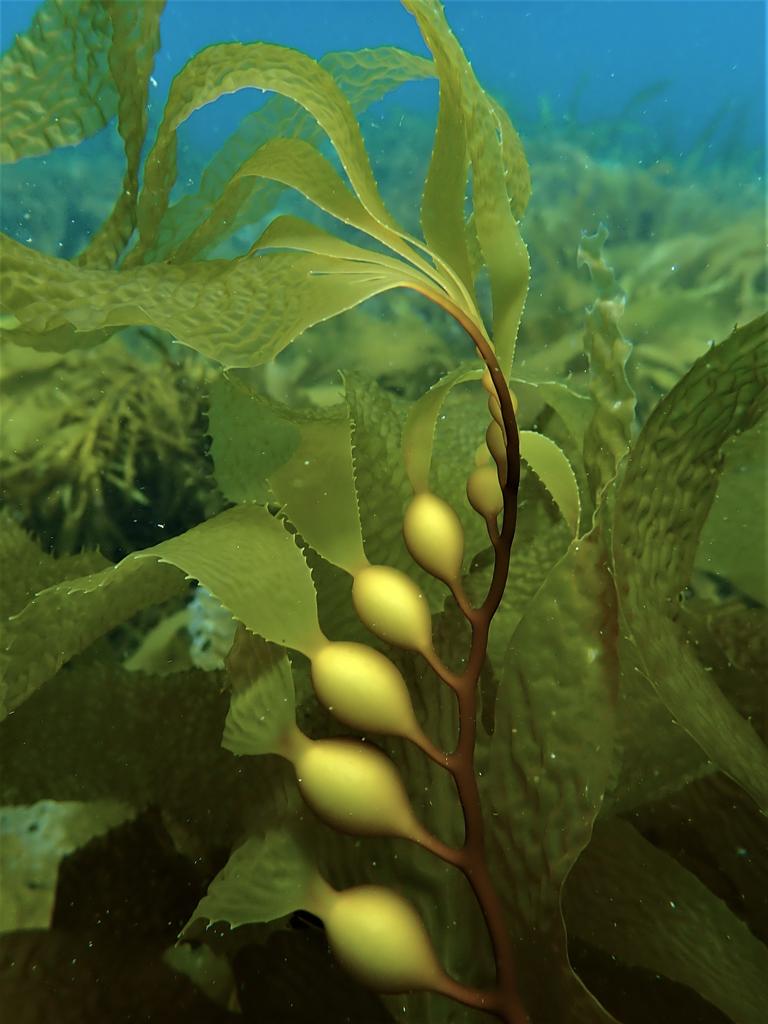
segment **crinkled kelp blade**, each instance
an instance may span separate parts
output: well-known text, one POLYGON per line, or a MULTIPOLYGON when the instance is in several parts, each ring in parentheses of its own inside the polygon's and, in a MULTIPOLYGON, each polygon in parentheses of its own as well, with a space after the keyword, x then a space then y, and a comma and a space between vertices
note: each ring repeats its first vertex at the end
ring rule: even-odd
POLYGON ((222 747, 237 755, 256 755, 280 752, 284 740, 295 725, 295 690, 291 666, 284 649, 250 633, 242 625, 238 630, 226 663, 232 695, 222 738, 222 747))
POLYGON ((274 91, 293 100, 307 110, 330 139, 354 190, 369 213, 384 224, 397 228, 380 198, 354 111, 331 75, 315 61, 296 50, 267 43, 231 43, 211 46, 193 57, 173 81, 155 143, 146 160, 143 186, 138 208, 139 243, 127 260, 134 266, 155 243, 160 223, 168 207, 171 191, 176 178, 177 129, 192 113, 223 95, 247 88, 274 91))
POLYGON ((118 98, 109 65, 112 24, 105 4, 86 0, 47 0, 37 11, 30 29, 17 37, 0 62, 0 107, 3 117, 3 131, 0 143, 0 160, 5 163, 44 154, 60 146, 74 145, 92 136, 106 125, 117 112, 118 98))
MULTIPOLYGON (((264 106, 246 117, 213 158, 203 174, 198 192, 182 198, 166 210, 158 230, 156 241, 147 254, 148 262, 177 255, 182 240, 187 257, 198 257, 201 245, 212 245, 247 224, 256 224, 274 208, 284 186, 276 182, 255 178, 240 179, 237 189, 230 188, 229 183, 243 163, 266 143, 275 138, 290 139, 297 138, 312 142, 322 140, 322 132, 316 120, 302 107, 280 94, 267 101, 264 106), (219 217, 212 217, 213 209, 218 209, 219 217), (225 191, 229 195, 226 203, 222 202, 225 191)), ((319 63, 331 75, 357 115, 392 90, 407 81, 432 75, 435 71, 430 61, 392 47, 382 47, 377 49, 331 53, 323 57, 319 63)))
POLYGON ((277 403, 251 392, 239 381, 218 380, 212 387, 209 421, 217 484, 231 501, 265 501, 272 495, 280 504, 283 512, 303 537, 322 557, 350 573, 365 561, 353 473, 349 417, 344 406, 324 410, 295 408, 277 403))
POLYGON ((10 340, 42 349, 64 350, 95 345, 121 327, 146 324, 170 332, 176 340, 227 366, 254 366, 268 361, 308 328, 402 283, 403 273, 376 262, 360 263, 302 253, 268 253, 252 257, 177 265, 157 264, 118 271, 90 270, 38 253, 2 235, 0 241, 4 272, 2 311, 15 319, 14 326, 1 331, 10 340), (42 292, 39 281, 47 282, 42 292))
POLYGON ((762 1024, 768 1004, 768 950, 726 904, 668 854, 651 844, 630 824, 619 819, 601 824, 568 881, 565 897, 566 920, 574 935, 623 962, 688 986, 723 1012, 735 1024, 762 1024))
POLYGON ((102 0, 112 22, 112 38, 109 54, 109 67, 118 91, 118 128, 124 144, 126 165, 120 194, 111 213, 79 258, 79 262, 88 266, 112 267, 116 264, 135 227, 141 154, 147 128, 148 115, 147 106, 150 78, 155 56, 160 44, 159 23, 166 0, 144 0, 127 3, 123 0, 102 0))
POLYGON ((578 485, 572 466, 561 448, 550 438, 543 434, 533 431, 524 430, 519 433, 520 443, 520 456, 529 468, 534 472, 545 487, 558 507, 573 536, 578 533, 580 513, 580 497, 578 485))
MULTIPOLYGON (((507 181, 510 176, 525 177, 528 171, 524 158, 509 166, 510 140, 506 149, 502 143, 506 124, 499 119, 496 106, 482 90, 459 44, 447 24, 442 7, 436 0, 402 0, 416 19, 427 44, 434 55, 441 78, 446 77, 448 95, 453 94, 462 98, 462 117, 466 134, 466 143, 472 170, 472 201, 475 228, 490 280, 493 306, 493 337, 502 370, 508 375, 512 362, 519 323, 528 288, 529 260, 510 203, 507 181)), ((523 195, 528 191, 522 182, 513 189, 523 195)))
POLYGON ((561 889, 570 870, 587 844, 600 807, 610 767, 618 668, 616 649, 618 630, 616 606, 608 555, 598 533, 575 540, 526 609, 507 649, 506 667, 499 686, 488 772, 483 781, 484 797, 491 805, 489 842, 499 891, 505 904, 519 959, 519 979, 524 1001, 533 1020, 565 1022, 579 1020, 608 1021, 610 1017, 585 990, 570 968, 560 905, 561 889))
POLYGON ((584 347, 590 363, 590 390, 594 404, 593 416, 584 436, 584 461, 590 488, 591 503, 596 506, 604 490, 615 477, 619 464, 628 450, 635 420, 635 395, 627 380, 625 368, 632 349, 619 328, 619 321, 624 311, 625 299, 603 254, 603 246, 609 234, 603 225, 592 237, 583 233, 578 252, 578 265, 587 265, 599 296, 587 311, 584 347))
POLYGON ((175 256, 175 261, 184 262, 190 255, 206 247, 206 243, 199 238, 201 234, 210 238, 220 231, 220 222, 230 222, 232 208, 242 190, 241 185, 251 178, 262 178, 278 182, 300 193, 321 210, 345 224, 364 232, 419 268, 426 275, 425 284, 430 285, 431 266, 404 240, 404 235, 381 223, 372 215, 348 187, 332 165, 313 145, 299 138, 285 139, 269 140, 244 162, 227 185, 219 201, 214 205, 208 220, 203 223, 196 234, 181 246, 175 256))
POLYGON ((313 884, 317 884, 317 873, 306 851, 293 834, 284 829, 272 828, 263 835, 250 837, 232 853, 226 865, 213 880, 206 895, 199 903, 191 917, 187 929, 197 920, 201 918, 211 923, 225 922, 233 928, 247 924, 268 922, 284 917, 297 910, 309 908, 313 884))
POLYGON ((768 751, 749 723, 738 714, 681 638, 673 620, 678 595, 689 579, 703 525, 714 498, 722 465, 721 452, 729 438, 753 425, 768 405, 768 314, 736 330, 722 343, 705 354, 652 413, 632 450, 616 500, 613 541, 618 590, 622 597, 622 610, 640 656, 645 674, 680 727, 686 730, 720 769, 736 779, 764 810, 768 808, 768 751))
POLYGON ((92 641, 148 604, 165 599, 178 588, 178 573, 167 567, 172 566, 204 585, 231 614, 253 632, 269 640, 299 650, 309 650, 319 637, 314 585, 304 558, 282 523, 259 506, 239 506, 222 513, 178 537, 127 557, 115 567, 49 588, 32 599, 10 625, 3 715, 13 710, 75 654, 85 649, 92 641), (48 637, 44 656, 40 651, 39 635, 48 637))

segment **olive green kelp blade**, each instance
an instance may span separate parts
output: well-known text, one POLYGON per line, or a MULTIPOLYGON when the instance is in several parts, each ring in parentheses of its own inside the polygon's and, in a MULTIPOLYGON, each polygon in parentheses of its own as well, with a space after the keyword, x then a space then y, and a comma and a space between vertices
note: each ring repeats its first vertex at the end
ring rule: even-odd
POLYGON ((155 57, 160 45, 159 24, 166 0, 140 0, 136 2, 121 0, 102 0, 112 22, 112 41, 109 53, 109 66, 118 91, 118 129, 124 144, 126 165, 120 192, 111 213, 93 237, 77 261, 85 265, 110 267, 116 264, 130 238, 136 223, 136 208, 139 189, 139 173, 142 149, 147 129, 149 84, 155 57))
POLYGON ((28 32, 18 36, 0 62, 0 107, 3 117, 3 130, 0 145, 0 160, 4 163, 44 154, 57 147, 76 144, 92 136, 107 124, 116 113, 118 98, 109 65, 112 24, 106 5, 97 2, 62 0, 48 0, 38 10, 28 32))
MULTIPOLYGON (((202 251, 248 224, 258 224, 275 206, 285 186, 277 182, 256 178, 241 179, 235 189, 229 186, 241 166, 265 144, 274 139, 299 139, 315 143, 322 139, 322 131, 317 122, 305 109, 284 96, 275 95, 262 107, 246 117, 213 158, 203 173, 198 191, 181 199, 166 210, 158 229, 156 242, 147 253, 148 263, 169 257, 180 258, 182 240, 184 258, 197 258, 202 251)), ((335 52, 325 56, 318 62, 333 78, 357 115, 402 83, 432 75, 434 70, 430 61, 393 47, 380 47, 369 50, 335 52)))
POLYGON ((738 1024, 763 1024, 768 1003, 768 950, 728 906, 674 858, 651 843, 626 821, 616 819, 598 825, 592 842, 578 862, 567 885, 565 899, 566 920, 573 934, 623 963, 670 978, 693 989, 738 1024))
POLYGON ((503 675, 499 684, 490 757, 483 783, 484 798, 491 806, 489 845, 493 869, 515 942, 523 1000, 534 1024, 613 1020, 582 985, 570 967, 560 905, 561 889, 570 870, 589 841, 610 770, 618 667, 616 647, 618 635, 617 610, 607 551, 598 531, 574 541, 528 605, 508 647, 503 675))
POLYGON ((279 520, 259 506, 235 506, 175 538, 128 556, 114 567, 46 589, 33 598, 10 623, 6 642, 10 657, 6 659, 0 715, 4 717, 53 675, 68 659, 139 609, 169 596, 166 588, 178 577, 169 565, 198 581, 248 629, 264 638, 300 650, 308 650, 319 638, 315 592, 310 571, 295 542, 279 520), (46 635, 46 651, 40 652, 39 636, 46 635))
POLYGON ((513 127, 494 102, 482 90, 467 59, 447 23, 441 3, 436 0, 402 0, 413 15, 435 59, 441 83, 442 118, 425 195, 422 220, 439 256, 456 260, 459 276, 467 274, 467 252, 454 237, 459 225, 459 205, 463 224, 464 191, 459 186, 464 155, 448 152, 448 141, 457 135, 459 123, 463 125, 467 151, 472 170, 472 204, 476 233, 490 280, 493 309, 492 334, 501 367, 508 377, 511 368, 519 323, 528 288, 529 264, 527 249, 521 237, 515 216, 522 215, 530 189, 529 170, 513 127), (443 194, 435 184, 435 174, 446 173, 451 187, 443 194), (435 225, 444 217, 450 237, 435 225), (461 110, 450 109, 460 102, 461 110))
POLYGON ((397 267, 378 264, 373 253, 367 263, 302 253, 280 252, 178 265, 154 264, 117 272, 84 268, 34 251, 0 234, 0 258, 3 264, 4 282, 0 311, 15 319, 15 324, 0 331, 0 336, 44 350, 66 351, 74 347, 91 347, 122 327, 142 324, 170 332, 176 340, 227 366, 254 366, 268 361, 308 328, 353 307, 372 296, 399 286, 404 276, 397 267))
POLYGON ((139 243, 126 261, 131 265, 141 262, 156 240, 160 223, 167 209, 177 172, 177 129, 192 113, 223 95, 247 88, 276 91, 304 107, 329 138, 337 153, 354 191, 367 211, 383 224, 397 229, 379 194, 356 117, 348 101, 330 74, 315 61, 299 51, 266 43, 212 45, 192 58, 173 81, 155 143, 146 160, 143 186, 138 207, 139 243))
POLYGON ((736 711, 679 635, 674 619, 678 595, 689 579, 701 532, 717 489, 723 447, 732 436, 753 426, 768 406, 768 314, 740 328, 700 358, 651 415, 632 450, 616 499, 613 539, 617 584, 621 606, 647 678, 680 727, 684 728, 720 769, 733 777, 765 811, 768 807, 768 751, 750 724, 736 711))

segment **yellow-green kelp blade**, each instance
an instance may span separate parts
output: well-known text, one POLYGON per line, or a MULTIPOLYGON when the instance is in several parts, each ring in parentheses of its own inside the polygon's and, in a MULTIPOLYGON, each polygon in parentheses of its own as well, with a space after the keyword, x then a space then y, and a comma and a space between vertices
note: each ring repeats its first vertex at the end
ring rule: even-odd
POLYGON ((348 101, 330 74, 315 61, 299 51, 266 43, 213 45, 193 57, 173 81, 155 143, 147 158, 143 186, 138 208, 139 243, 129 257, 129 265, 135 265, 155 243, 159 226, 167 208, 176 173, 177 129, 195 111, 223 95, 247 88, 274 91, 291 99, 306 109, 330 139, 355 192, 371 215, 392 227, 396 227, 382 201, 372 172, 356 117, 348 101))
POLYGON ((295 727, 295 690, 291 666, 284 649, 250 633, 242 627, 237 632, 233 646, 227 659, 227 672, 232 691, 230 706, 224 725, 222 747, 236 755, 255 755, 279 753, 285 738, 295 727))
POLYGON ((107 124, 116 113, 118 98, 108 61, 113 26, 105 4, 83 0, 48 0, 38 9, 28 33, 20 34, 0 62, 0 104, 3 120, 0 161, 6 163, 44 154, 60 146, 74 145, 92 136, 107 124))
POLYGON ((587 1020, 604 1023, 614 1019, 590 996, 570 966, 561 909, 561 893, 568 874, 589 841, 610 771, 618 671, 617 651, 618 627, 616 600, 610 569, 610 555, 599 532, 575 540, 528 604, 508 646, 498 690, 489 764, 483 780, 484 799, 492 806, 489 851, 517 951, 522 998, 533 1021, 587 1020))
POLYGON ((147 107, 150 77, 156 53, 160 45, 159 24, 165 0, 143 0, 134 3, 123 0, 102 0, 112 22, 112 40, 109 52, 109 67, 118 91, 118 129, 124 144, 126 165, 120 193, 109 216, 96 233, 78 260, 84 265, 110 267, 115 265, 136 226, 136 213, 141 155, 147 128, 148 116, 147 107))
MULTIPOLYGON (((466 145, 472 169, 472 202, 475 229, 491 284, 493 311, 492 335, 502 370, 508 376, 512 362, 519 323, 528 288, 529 272, 528 254, 511 207, 507 183, 508 176, 527 174, 527 163, 518 159, 511 168, 506 163, 512 144, 508 132, 507 149, 502 143, 505 127, 496 112, 496 107, 480 86, 459 44, 447 24, 442 6, 437 0, 403 0, 404 5, 415 17, 426 42, 434 56, 441 79, 446 81, 445 96, 461 97, 466 145)), ((453 225, 457 220, 458 189, 454 185, 460 174, 455 157, 449 169, 454 186, 446 201, 452 204, 450 211, 444 211, 453 225)), ((428 223, 433 223, 440 214, 441 199, 438 190, 428 189, 428 223)), ((523 196, 527 190, 522 181, 516 191, 523 196)), ((453 132, 459 120, 453 115, 453 132)), ((464 263, 463 251, 458 257, 464 263)))
MULTIPOLYGON (((275 206, 283 188, 279 183, 258 178, 242 179, 236 191, 229 189, 229 182, 244 162, 269 140, 301 138, 309 142, 321 141, 323 133, 316 121, 306 110, 284 96, 276 95, 245 118, 212 159, 204 171, 197 193, 184 196, 166 210, 158 230, 156 242, 147 253, 147 262, 178 256, 179 246, 183 241, 187 258, 198 258, 202 244, 211 246, 246 225, 259 223, 275 206), (220 205, 221 219, 210 216, 226 190, 229 195, 225 211, 220 205)), ((348 100, 356 115, 406 81, 430 76, 435 72, 430 61, 393 47, 381 47, 369 50, 333 52, 323 57, 319 63, 333 78, 348 100)))
POLYGON ((680 635, 673 618, 681 590, 688 582, 703 525, 714 498, 722 465, 721 451, 731 437, 755 424, 768 405, 768 314, 742 326, 700 358, 650 416, 632 449, 616 498, 613 538, 617 585, 622 598, 622 610, 648 680, 679 726, 690 734, 717 766, 737 781, 765 812, 768 808, 768 751, 753 728, 730 703, 680 635))
POLYGON ((272 495, 280 504, 282 512, 294 525, 304 540, 325 559, 349 572, 354 572, 365 560, 353 473, 349 418, 343 405, 324 410, 297 408, 279 404, 249 391, 241 382, 221 379, 212 385, 209 418, 216 482, 230 501, 265 501, 272 495))
POLYGON ((399 286, 404 274, 379 263, 363 263, 303 253, 283 252, 178 265, 156 264, 121 271, 91 270, 34 251, 0 234, 0 252, 4 273, 2 312, 14 318, 13 327, 1 331, 9 340, 41 349, 65 350, 96 344, 121 327, 146 324, 169 332, 176 340, 227 366, 251 367, 268 361, 308 328, 353 307, 373 296, 399 286))
POLYGON ((579 528, 580 508, 580 498, 578 484, 573 469, 564 452, 551 438, 534 431, 522 430, 520 434, 520 456, 541 481, 549 492, 567 524, 572 536, 576 536, 579 528))
POLYGON ((12 621, 9 629, 10 659, 6 666, 2 717, 11 712, 72 656, 146 604, 161 601, 178 589, 178 575, 162 563, 166 563, 201 583, 234 617, 253 632, 279 645, 310 652, 320 637, 314 587, 308 567, 292 536, 286 530, 282 522, 258 505, 241 505, 226 511, 179 536, 148 549, 131 554, 115 566, 77 580, 64 582, 40 592, 12 621), (40 637, 45 637, 46 657, 40 657, 40 637), (112 600, 119 608, 110 608, 112 600))
POLYGON ((313 887, 318 881, 316 869, 303 846, 289 830, 275 827, 260 836, 252 836, 234 850, 225 866, 212 881, 205 896, 199 903, 186 926, 185 931, 199 918, 211 923, 226 922, 232 929, 242 925, 268 922, 282 918, 295 911, 309 906, 313 887))

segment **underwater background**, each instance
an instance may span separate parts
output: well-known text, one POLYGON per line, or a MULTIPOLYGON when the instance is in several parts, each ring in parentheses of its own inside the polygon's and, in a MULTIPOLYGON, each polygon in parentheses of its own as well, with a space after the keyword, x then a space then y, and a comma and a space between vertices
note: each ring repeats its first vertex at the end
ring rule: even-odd
MULTIPOLYGON (((531 180, 530 202, 513 209, 530 257, 530 285, 517 336, 512 378, 522 430, 549 439, 560 455, 523 464, 519 523, 507 590, 488 642, 478 753, 493 859, 520 952, 530 1024, 645 1022, 764 1024, 768 993, 768 689, 768 437, 766 433, 766 5, 761 2, 470 2, 447 0, 444 14, 483 88, 504 107, 520 137, 531 180), (501 730, 520 720, 554 761, 546 730, 561 689, 514 700, 517 657, 534 680, 551 669, 541 653, 548 645, 584 693, 560 714, 572 771, 550 806, 534 787, 526 751, 494 790, 501 730), (614 546, 588 597, 615 624, 601 691, 580 661, 610 631, 594 609, 571 608, 570 581, 592 574, 590 546, 602 530, 614 546), (509 855, 503 837, 541 814, 540 846, 509 855), (600 794, 564 818, 558 808, 582 785, 600 794), (690 463, 707 468, 706 494, 675 475, 690 463), (726 413, 717 403, 736 378, 743 400, 726 413), (667 555, 674 577, 658 584, 667 555)), ((367 557, 412 572, 399 521, 409 493, 400 442, 416 399, 471 357, 465 334, 438 309, 399 289, 316 323, 272 359, 230 364, 214 352, 230 314, 201 312, 198 345, 156 314, 114 330, 75 309, 68 324, 104 332, 90 347, 60 343, 62 286, 50 263, 27 270, 9 241, 0 293, 0 669, 0 1010, 17 1022, 187 1022, 476 1024, 489 1016, 438 995, 378 995, 341 969, 308 902, 270 902, 295 854, 279 828, 297 814, 327 876, 338 886, 371 881, 399 886, 419 908, 449 974, 486 986, 494 967, 482 920, 467 891, 404 840, 342 839, 298 813, 292 772, 258 731, 253 679, 294 707, 297 724, 318 739, 350 734, 314 703, 310 660, 279 632, 252 628, 203 576, 213 557, 194 531, 222 522, 239 539, 242 509, 266 509, 272 522, 325 472, 336 486, 341 449, 351 468, 338 493, 351 496, 367 557), (192 555, 129 559, 154 545, 189 536, 192 555)), ((199 51, 215 43, 275 42, 313 56, 389 45, 430 57, 413 14, 395 0, 168 1, 159 19, 160 44, 149 79, 144 159, 152 148, 173 79, 199 51)), ((123 187, 126 158, 115 115, 70 145, 43 144, 0 168, 0 231, 24 248, 79 268, 123 187)), ((439 108, 435 80, 407 81, 357 114, 376 182, 389 210, 410 235, 421 235, 420 208, 439 108)), ((430 486, 458 510, 466 541, 465 588, 479 602, 492 574, 486 533, 465 497, 465 479, 489 418, 472 385, 446 395, 435 434, 430 486)), ((224 181, 217 155, 244 119, 272 102, 272 93, 246 88, 194 111, 180 126, 168 222, 145 265, 173 263, 173 217, 224 181)), ((346 566, 307 503, 285 519, 307 562, 324 632, 368 644, 371 639, 352 612, 346 566)), ((190 253, 234 266, 278 216, 318 219, 305 197, 284 189, 268 210, 246 204, 190 253)), ((398 738, 380 743, 404 774, 415 809, 446 841, 461 842, 461 822, 449 788, 398 738)), ((390 651, 427 729, 450 750, 457 719, 414 654, 390 651)), ((446 661, 463 665, 464 627, 425 572, 417 571, 446 661)), ((1 52, 30 29, 38 3, 1 0, 1 52)), ((106 45, 96 30, 72 37, 78 60, 106 45)), ((477 273, 478 310, 491 322, 493 282, 477 273)), ((32 77, 46 64, 45 48, 27 52, 32 77)), ((293 606, 274 599, 280 618, 292 622, 293 606)))

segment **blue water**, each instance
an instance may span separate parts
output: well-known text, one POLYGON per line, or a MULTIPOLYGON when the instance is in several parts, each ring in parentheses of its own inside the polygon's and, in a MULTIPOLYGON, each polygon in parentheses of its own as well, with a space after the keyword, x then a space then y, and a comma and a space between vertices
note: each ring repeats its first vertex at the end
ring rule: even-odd
MULTIPOLYGON (((766 8, 763 2, 736 0, 708 2, 617 2, 613 0, 586 2, 532 2, 446 0, 447 16, 484 85, 503 97, 518 119, 535 121, 544 97, 555 119, 574 114, 574 97, 579 93, 578 119, 615 118, 638 91, 658 82, 665 85, 632 115, 673 135, 682 153, 723 105, 730 107, 722 131, 738 119, 739 141, 748 148, 765 149, 765 56, 766 8)), ((158 115, 171 78, 195 51, 214 42, 264 40, 297 47, 318 58, 327 51, 391 44, 427 54, 414 22, 396 0, 275 0, 271 2, 170 0, 162 18, 162 48, 155 71, 154 116, 158 115)), ((196 121, 196 128, 214 144, 235 125, 240 116, 258 102, 251 93, 196 121)), ((0 4, 2 48, 8 47, 15 33, 26 29, 37 5, 31 0, 3 0, 0 4)), ((434 89, 423 85, 400 90, 395 102, 420 106, 433 103, 434 89)))

